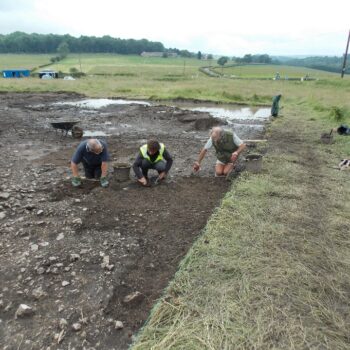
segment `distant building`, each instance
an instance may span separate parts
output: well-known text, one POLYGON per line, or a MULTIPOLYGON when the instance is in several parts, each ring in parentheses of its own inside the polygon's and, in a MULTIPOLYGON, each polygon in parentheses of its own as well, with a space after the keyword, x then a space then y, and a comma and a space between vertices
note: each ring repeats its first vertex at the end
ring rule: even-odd
POLYGON ((43 70, 39 72, 39 77, 41 80, 44 76, 44 79, 49 77, 54 78, 58 78, 58 73, 56 71, 52 70, 43 70))
POLYGON ((6 70, 3 70, 2 73, 3 77, 6 78, 14 78, 29 77, 30 75, 30 71, 27 69, 10 69, 6 70))
POLYGON ((164 57, 164 54, 167 57, 177 57, 177 53, 171 52, 145 52, 145 51, 141 53, 142 58, 143 57, 164 57))
POLYGON ((163 57, 163 54, 165 53, 161 52, 145 52, 145 51, 141 53, 141 56, 144 57, 163 57))

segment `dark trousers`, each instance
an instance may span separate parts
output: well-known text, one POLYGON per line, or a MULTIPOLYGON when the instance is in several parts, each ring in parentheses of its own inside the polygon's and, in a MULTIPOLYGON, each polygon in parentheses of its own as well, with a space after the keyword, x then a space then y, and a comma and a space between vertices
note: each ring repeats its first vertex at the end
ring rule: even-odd
POLYGON ((101 164, 97 165, 92 165, 83 160, 82 162, 84 169, 85 173, 85 177, 89 179, 93 179, 94 178, 99 179, 101 176, 101 164))
POLYGON ((147 177, 149 169, 154 169, 158 171, 158 173, 164 172, 166 167, 166 163, 164 161, 160 161, 156 163, 150 163, 147 159, 143 159, 142 162, 141 167, 142 173, 144 177, 147 177))

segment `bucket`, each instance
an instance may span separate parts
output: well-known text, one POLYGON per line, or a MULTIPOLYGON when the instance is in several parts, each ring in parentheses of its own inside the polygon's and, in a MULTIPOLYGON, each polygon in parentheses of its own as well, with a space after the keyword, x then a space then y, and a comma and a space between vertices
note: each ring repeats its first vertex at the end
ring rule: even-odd
POLYGON ((331 144, 333 141, 333 135, 329 133, 323 133, 320 138, 321 142, 325 144, 331 144))
POLYGON ((127 163, 113 163, 113 176, 115 180, 120 182, 129 180, 130 178, 130 171, 131 165, 127 163))
POLYGON ((250 154, 246 156, 246 160, 245 169, 250 172, 255 173, 257 173, 261 171, 262 165, 262 155, 258 154, 250 154))

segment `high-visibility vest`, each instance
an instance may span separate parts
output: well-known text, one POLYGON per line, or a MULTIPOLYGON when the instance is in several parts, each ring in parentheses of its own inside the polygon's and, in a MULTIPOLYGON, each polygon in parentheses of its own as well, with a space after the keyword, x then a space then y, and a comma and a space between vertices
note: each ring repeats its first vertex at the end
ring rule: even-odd
POLYGON ((147 144, 144 145, 140 147, 140 151, 142 155, 143 158, 148 160, 150 163, 154 164, 164 159, 163 156, 165 148, 164 144, 162 143, 160 143, 160 148, 159 153, 157 157, 153 162, 147 152, 148 148, 147 149, 147 144))

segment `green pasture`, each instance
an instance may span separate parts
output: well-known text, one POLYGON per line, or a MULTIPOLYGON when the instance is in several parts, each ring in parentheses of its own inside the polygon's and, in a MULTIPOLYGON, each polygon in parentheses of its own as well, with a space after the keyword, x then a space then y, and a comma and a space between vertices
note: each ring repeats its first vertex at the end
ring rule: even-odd
POLYGON ((216 72, 221 74, 222 73, 231 77, 244 78, 266 78, 273 79, 278 71, 281 79, 300 79, 308 74, 310 78, 316 79, 335 78, 341 74, 332 73, 304 67, 298 67, 282 65, 263 65, 253 64, 251 65, 245 65, 229 66, 222 68, 217 67, 213 69, 216 72))
POLYGON ((0 54, 0 71, 5 69, 9 69, 22 68, 31 70, 38 66, 46 64, 50 62, 50 58, 53 55, 43 54, 0 54))
MULTIPOLYGON (((345 105, 349 108, 349 99, 344 97, 350 94, 350 79, 347 75, 343 80, 337 75, 331 73, 316 71, 318 75, 326 77, 315 81, 294 81, 282 80, 278 81, 266 80, 217 78, 209 77, 198 70, 201 66, 207 66, 211 62, 194 59, 172 58, 144 58, 140 56, 131 56, 107 54, 83 54, 81 55, 70 55, 65 59, 48 67, 68 74, 71 68, 81 69, 87 75, 74 81, 67 81, 60 79, 49 81, 43 81, 35 77, 24 79, 0 79, 0 91, 36 91, 41 92, 70 91, 84 94, 91 97, 124 97, 159 100, 176 99, 196 99, 206 101, 215 101, 229 103, 246 103, 256 105, 271 104, 271 97, 279 93, 284 94, 284 100, 301 104, 309 104, 319 109, 327 109, 327 105, 345 105)), ((11 55, 11 59, 19 64, 31 61, 34 66, 45 56, 39 55, 35 61, 35 55, 11 55)), ((275 66, 282 75, 284 68, 295 70, 296 74, 303 75, 310 70, 298 67, 275 66)), ((271 74, 265 70, 268 66, 245 67, 245 69, 261 70, 268 78, 271 74)), ((0 55, 1 62, 8 59, 9 55, 0 55)))

